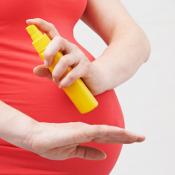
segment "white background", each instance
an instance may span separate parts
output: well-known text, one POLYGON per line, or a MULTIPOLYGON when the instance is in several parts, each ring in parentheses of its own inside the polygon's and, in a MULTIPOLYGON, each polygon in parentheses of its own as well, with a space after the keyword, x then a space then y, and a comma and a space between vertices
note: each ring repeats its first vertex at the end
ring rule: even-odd
MULTIPOLYGON (((175 126, 175 77, 175 27, 175 0, 124 0, 123 2, 130 13, 147 34, 150 40, 152 47, 152 54, 148 62, 141 67, 134 77, 127 82, 117 88, 116 89, 125 117, 126 127, 130 130, 139 133, 144 134, 147 138, 145 142, 141 144, 125 145, 118 162, 111 175, 175 175, 175 126)), ((105 47, 106 47, 100 38, 88 28, 80 20, 75 27, 75 36, 80 43, 92 53, 96 57, 100 55, 105 47)))

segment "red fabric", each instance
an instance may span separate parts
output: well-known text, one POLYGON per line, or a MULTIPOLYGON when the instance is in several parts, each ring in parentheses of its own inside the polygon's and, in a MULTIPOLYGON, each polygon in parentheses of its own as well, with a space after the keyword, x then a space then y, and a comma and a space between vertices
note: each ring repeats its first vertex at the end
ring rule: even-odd
MULTIPOLYGON (((32 72, 33 67, 41 63, 41 61, 35 51, 31 44, 31 40, 25 30, 26 25, 25 20, 29 18, 40 17, 53 23, 54 23, 61 35, 62 35, 80 47, 91 61, 95 58, 74 39, 73 32, 73 27, 84 11, 88 0, 5 0, 1 0, 0 3, 0 99, 10 105, 39 121, 52 122, 62 122, 79 121, 91 124, 106 124, 124 127, 122 112, 116 96, 114 90, 111 90, 97 96, 96 97, 99 102, 98 108, 91 112, 83 115, 78 112, 63 91, 58 88, 52 81, 35 76, 32 72)), ((0 174, 27 174, 60 175, 106 175, 110 173, 118 158, 121 149, 121 145, 115 144, 99 144, 91 143, 87 144, 103 150, 108 154, 107 159, 100 161, 89 161, 76 158, 62 161, 56 161, 44 159, 33 153, 17 147, 2 140, 0 140, 0 174)))

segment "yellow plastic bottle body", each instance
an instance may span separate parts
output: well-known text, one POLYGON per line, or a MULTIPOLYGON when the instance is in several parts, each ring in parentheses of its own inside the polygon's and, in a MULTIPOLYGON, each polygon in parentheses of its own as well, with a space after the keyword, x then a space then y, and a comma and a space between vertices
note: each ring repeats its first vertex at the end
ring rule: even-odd
MULTIPOLYGON (((97 107, 98 106, 98 102, 87 87, 81 79, 80 78, 76 80, 68 87, 62 89, 64 90, 64 91, 73 103, 80 113, 86 113, 91 111, 97 107)), ((44 51, 49 43, 50 42, 50 38, 45 34, 43 34, 39 31, 35 25, 31 25, 26 28, 26 29, 33 41, 32 43, 36 50, 40 56, 43 61, 44 59, 44 51)), ((54 58, 54 60, 52 64, 49 68, 50 71, 52 72, 55 66, 59 60, 63 55, 61 52, 57 52, 57 53, 54 58)), ((69 67, 67 71, 72 70, 69 67)))

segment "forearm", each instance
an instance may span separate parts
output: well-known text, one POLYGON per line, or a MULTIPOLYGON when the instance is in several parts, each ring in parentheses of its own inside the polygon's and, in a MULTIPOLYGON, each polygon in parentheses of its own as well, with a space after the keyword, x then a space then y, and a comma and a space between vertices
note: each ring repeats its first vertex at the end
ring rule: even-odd
POLYGON ((148 59, 150 52, 150 48, 149 43, 145 35, 142 30, 138 27, 132 27, 134 28, 127 31, 119 33, 118 31, 116 32, 108 46, 100 57, 95 60, 96 64, 101 66, 98 67, 102 67, 102 71, 106 73, 104 76, 108 77, 108 89, 114 88, 127 80, 132 77, 141 65, 148 59))
POLYGON ((4 139, 4 140, 9 142, 17 146, 22 147, 26 149, 31 149, 25 143, 25 139, 28 135, 30 132, 30 131, 35 124, 37 124, 37 121, 29 117, 23 113, 19 111, 0 101, 0 138, 4 139))

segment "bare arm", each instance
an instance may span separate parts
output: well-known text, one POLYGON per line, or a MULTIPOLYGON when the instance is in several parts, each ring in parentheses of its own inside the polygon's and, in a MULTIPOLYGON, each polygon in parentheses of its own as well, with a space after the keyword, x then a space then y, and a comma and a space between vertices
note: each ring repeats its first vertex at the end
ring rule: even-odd
POLYGON ((31 132, 32 128, 36 123, 37 125, 37 121, 29 117, 23 113, 19 111, 0 101, 0 138, 1 138, 17 146, 22 147, 28 149, 30 149, 27 144, 24 143, 24 141, 27 135, 31 132))
POLYGON ((106 77, 109 78, 107 90, 108 89, 114 88, 130 78, 138 69, 148 58, 150 53, 150 46, 148 41, 143 31, 135 22, 127 12, 119 0, 107 0, 109 1, 103 0, 98 1, 96 0, 88 0, 87 8, 82 18, 83 21, 92 28, 95 32, 101 36, 108 46, 101 56, 95 61, 95 65, 96 64, 101 66, 97 66, 103 70, 100 71, 106 72, 106 77))

